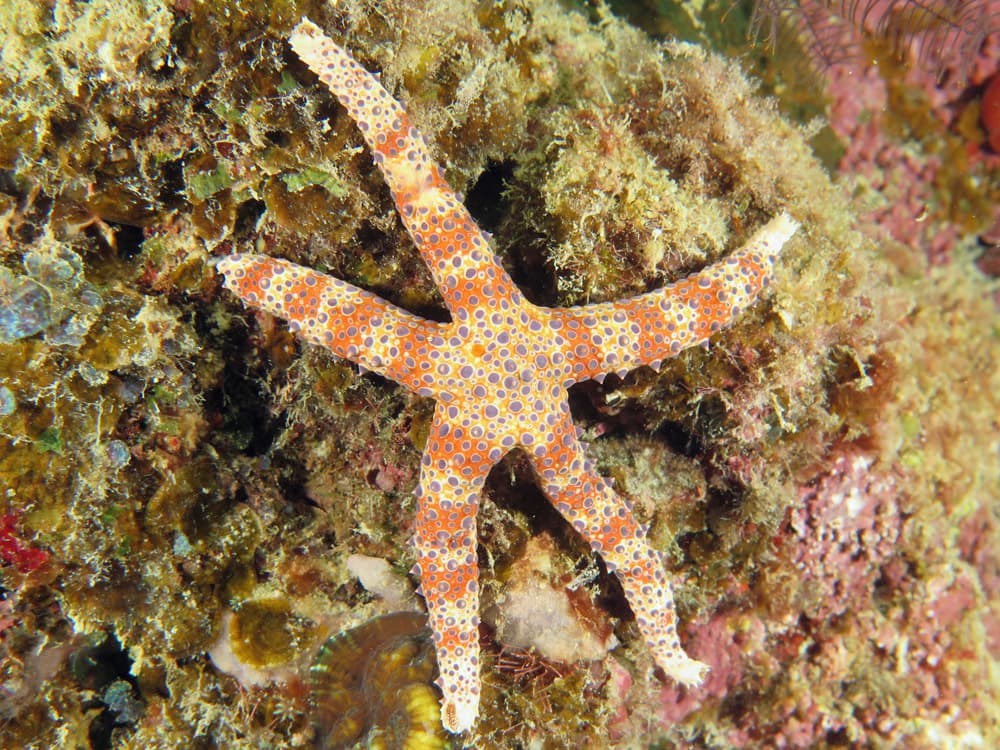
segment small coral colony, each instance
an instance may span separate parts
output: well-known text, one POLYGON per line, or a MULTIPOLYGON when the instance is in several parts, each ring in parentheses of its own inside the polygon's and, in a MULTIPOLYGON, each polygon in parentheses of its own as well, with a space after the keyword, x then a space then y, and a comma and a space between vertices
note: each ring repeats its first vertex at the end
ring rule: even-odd
POLYGON ((658 665, 673 679, 685 685, 700 684, 708 667, 686 655, 678 639, 672 590, 660 553, 649 544, 627 501, 617 494, 587 459, 570 416, 566 388, 572 384, 645 365, 657 368, 661 361, 706 340, 750 306, 767 283, 780 250, 799 225, 783 212, 759 229, 741 249, 688 278, 631 299, 569 308, 542 308, 527 302, 491 250, 487 235, 479 229, 430 156, 427 145, 402 108, 372 75, 307 19, 290 35, 292 48, 329 88, 355 121, 394 196, 398 211, 444 298, 452 320, 444 324, 417 317, 358 287, 300 266, 261 255, 235 254, 218 263, 228 288, 248 304, 285 319, 299 336, 436 400, 436 411, 421 463, 414 539, 421 592, 426 602, 439 671, 443 725, 453 733, 470 729, 477 719, 480 698, 476 513, 487 473, 510 449, 521 448, 531 460, 545 495, 618 576, 639 627, 658 665))

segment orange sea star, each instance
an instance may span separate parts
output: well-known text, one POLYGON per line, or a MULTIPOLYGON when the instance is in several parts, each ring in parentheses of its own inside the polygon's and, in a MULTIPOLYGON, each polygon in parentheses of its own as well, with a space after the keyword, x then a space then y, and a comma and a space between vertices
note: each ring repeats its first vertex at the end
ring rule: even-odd
POLYGON ((525 450, 550 501, 618 575, 640 629, 658 665, 672 678, 688 686, 700 683, 708 667, 685 654, 677 637, 672 590, 660 556, 648 543, 629 506, 594 469, 580 445, 568 406, 566 388, 574 383, 645 364, 653 367, 732 322, 758 295, 784 242, 796 231, 798 223, 783 212, 758 231, 742 249, 697 274, 653 292, 623 301, 557 309, 541 308, 526 301, 490 249, 488 241, 448 184, 401 105, 354 59, 305 18, 289 37, 294 50, 331 90, 358 125, 395 198, 400 215, 429 268, 451 315, 451 323, 424 320, 348 283, 284 261, 257 255, 233 254, 218 263, 227 287, 247 303, 283 318, 298 335, 438 401, 420 470, 414 538, 422 594, 426 602, 439 666, 443 725, 453 733, 469 729, 477 719, 480 694, 476 530, 477 504, 488 472, 513 447, 525 450))

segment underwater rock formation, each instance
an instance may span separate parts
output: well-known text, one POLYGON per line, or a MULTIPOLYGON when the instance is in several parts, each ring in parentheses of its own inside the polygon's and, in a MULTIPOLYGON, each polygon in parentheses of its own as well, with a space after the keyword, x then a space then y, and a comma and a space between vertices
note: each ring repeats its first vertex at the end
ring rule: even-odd
MULTIPOLYGON (((298 344, 283 325, 221 296, 212 257, 256 248, 338 276, 429 318, 444 320, 442 303, 352 125, 293 58, 286 35, 305 13, 350 46, 405 103, 514 279, 534 303, 565 306, 642 293, 709 264, 781 199, 803 220, 807 240, 783 257, 770 297, 704 350, 687 351, 662 368, 575 387, 570 405, 603 475, 613 478, 658 549, 670 555, 684 642, 719 675, 699 696, 682 695, 654 679, 621 593, 586 546, 546 506, 517 455, 490 475, 480 515, 484 591, 502 592, 498 581, 531 538, 548 534, 621 645, 601 661, 554 673, 488 648, 477 748, 584 747, 605 740, 642 747, 996 746, 1000 697, 993 681, 1000 629, 1000 559, 996 283, 976 269, 985 205, 997 203, 976 102, 988 72, 955 104, 945 139, 927 118, 900 130, 904 115, 870 118, 867 80, 854 88, 855 105, 835 113, 891 144, 872 178, 850 171, 836 185, 812 150, 834 171, 846 149, 816 118, 823 110, 775 70, 782 52, 746 54, 745 20, 728 1, 678 4, 699 44, 649 37, 599 6, 576 11, 549 0, 477 4, 444 2, 13 2, 0 8, 3 61, 0 72, 0 261, 3 291, 0 353, 0 516, 14 518, 0 566, 3 747, 301 747, 311 742, 309 679, 245 687, 204 656, 221 637, 224 617, 250 602, 281 600, 283 621, 303 630, 289 665, 310 661, 319 634, 365 622, 378 610, 345 565, 351 553, 386 559, 401 577, 411 568, 412 492, 431 419, 431 403, 298 344), (883 182, 904 197, 930 195, 929 212, 895 241, 855 217, 895 203, 883 182), (785 116, 740 69, 756 59, 785 116), (830 573, 853 553, 857 585, 838 588, 830 573), (925 171, 923 154, 937 148, 941 166, 925 171)), ((945 112, 904 85, 901 72, 884 67, 890 98, 902 113, 945 112)), ((261 657, 292 652, 266 645, 285 628, 260 631, 261 657)))

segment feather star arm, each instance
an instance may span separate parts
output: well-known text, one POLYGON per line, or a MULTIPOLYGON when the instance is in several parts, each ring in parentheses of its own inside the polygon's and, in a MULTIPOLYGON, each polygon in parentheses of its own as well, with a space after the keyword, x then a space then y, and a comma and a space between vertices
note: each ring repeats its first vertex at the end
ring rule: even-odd
POLYGON ((290 35, 291 47, 337 98, 357 124, 391 190, 404 223, 430 270, 449 310, 460 317, 465 311, 468 293, 458 278, 473 282, 488 277, 493 279, 493 295, 507 297, 515 306, 521 303, 521 295, 490 249, 488 239, 446 181, 441 169, 431 158, 427 144, 402 107, 385 89, 374 76, 309 20, 303 18, 290 35))
POLYGON ((283 260, 253 254, 233 254, 219 261, 218 269, 224 276, 226 286, 247 304, 288 320, 290 329, 308 341, 325 347, 340 356, 403 384, 423 395, 436 395, 420 381, 419 362, 428 360, 430 351, 442 343, 446 325, 425 320, 386 302, 374 294, 338 279, 283 260))
POLYGON ((570 363, 568 384, 590 379, 600 379, 609 372, 623 373, 640 365, 659 367, 660 362, 693 345, 703 343, 738 317, 756 298, 769 281, 775 261, 783 246, 800 224, 786 213, 781 213, 756 232, 742 248, 702 271, 659 289, 627 300, 551 310, 550 314, 566 340, 564 353, 570 363))

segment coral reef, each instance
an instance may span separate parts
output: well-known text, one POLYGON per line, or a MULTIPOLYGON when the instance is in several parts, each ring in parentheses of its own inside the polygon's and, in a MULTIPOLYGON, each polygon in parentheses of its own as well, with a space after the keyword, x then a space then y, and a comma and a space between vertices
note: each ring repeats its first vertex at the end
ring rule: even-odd
MULTIPOLYGON (((599 662, 554 665, 497 643, 486 631, 481 722, 466 742, 477 747, 584 747, 610 736, 619 747, 997 746, 1000 715, 996 660, 1000 647, 1000 478, 997 283, 977 268, 997 205, 996 155, 987 148, 979 104, 1000 50, 993 36, 954 90, 887 63, 831 84, 833 130, 814 124, 826 103, 796 87, 781 61, 802 56, 792 44, 753 53, 722 24, 723 2, 685 2, 670 11, 697 38, 724 48, 649 37, 599 5, 575 10, 550 0, 474 4, 445 2, 13 2, 0 6, 0 354, 0 746, 32 748, 309 747, 315 740, 316 695, 307 670, 324 640, 384 612, 347 568, 353 553, 386 559, 399 577, 411 569, 412 497, 432 404, 294 341, 285 327, 222 296, 211 258, 253 248, 334 274, 425 317, 444 320, 443 305, 348 117, 324 95, 287 47, 287 33, 304 14, 350 45, 410 111, 517 283, 534 302, 551 305, 607 300, 654 288, 714 261, 775 205, 788 205, 807 235, 780 262, 770 296, 711 344, 651 369, 575 387, 570 404, 603 474, 612 477, 669 561, 687 649, 714 667, 702 693, 682 693, 649 676, 649 660, 615 581, 537 492, 527 463, 515 456, 491 474, 479 519, 482 590, 496 597, 535 537, 552 538, 556 583, 573 573, 576 596, 600 612, 620 644, 599 662), (206 654, 222 646, 264 675, 256 685, 221 670, 206 654), (742 55, 782 103, 762 99, 735 58, 742 55), (225 625, 244 612, 237 643, 225 625)), ((654 32, 668 22, 647 12, 654 32)))
POLYGON ((433 646, 425 615, 414 613, 398 613, 382 616, 336 636, 323 645, 311 670, 315 708, 314 721, 317 726, 316 748, 340 748, 363 747, 407 750, 442 750, 448 746, 447 736, 441 724, 437 693, 430 682, 436 671, 433 646))
POLYGON ((764 0, 755 8, 760 17, 792 29, 789 37, 772 31, 772 43, 788 45, 788 52, 798 58, 800 47, 815 63, 816 73, 829 98, 829 124, 842 149, 837 166, 846 188, 854 194, 861 215, 896 240, 928 254, 933 263, 945 263, 962 236, 973 232, 992 239, 1000 226, 1000 153, 990 145, 990 128, 980 116, 988 113, 987 83, 1000 68, 1000 2, 990 0, 956 3, 945 0, 917 4, 908 0, 873 0, 845 5, 816 0, 787 3, 764 0))

